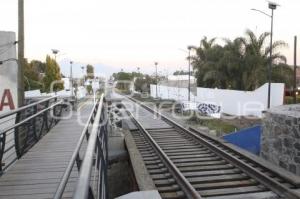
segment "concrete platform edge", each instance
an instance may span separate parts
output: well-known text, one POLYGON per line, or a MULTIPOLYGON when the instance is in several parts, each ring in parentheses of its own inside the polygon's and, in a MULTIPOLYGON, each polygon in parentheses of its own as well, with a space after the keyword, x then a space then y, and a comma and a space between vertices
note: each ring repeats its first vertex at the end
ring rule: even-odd
POLYGON ((129 130, 124 130, 123 132, 125 136, 125 142, 129 155, 132 166, 136 180, 138 186, 140 191, 154 190, 158 190, 157 189, 144 163, 143 159, 136 146, 133 138, 129 130))

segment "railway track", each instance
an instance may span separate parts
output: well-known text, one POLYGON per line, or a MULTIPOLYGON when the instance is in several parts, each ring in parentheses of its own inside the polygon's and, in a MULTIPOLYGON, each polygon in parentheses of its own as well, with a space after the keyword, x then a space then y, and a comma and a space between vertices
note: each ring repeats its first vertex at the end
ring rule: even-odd
POLYGON ((135 103, 138 103, 141 107, 158 116, 171 127, 165 128, 145 129, 141 123, 129 112, 127 112, 138 129, 131 132, 137 147, 143 159, 147 169, 155 184, 162 198, 167 199, 179 199, 183 198, 194 199, 206 198, 213 199, 264 199, 271 198, 294 199, 300 199, 300 194, 299 190, 300 182, 299 178, 274 167, 270 167, 258 161, 254 158, 245 155, 220 141, 194 129, 185 129, 180 125, 156 111, 132 98, 128 98, 135 103))

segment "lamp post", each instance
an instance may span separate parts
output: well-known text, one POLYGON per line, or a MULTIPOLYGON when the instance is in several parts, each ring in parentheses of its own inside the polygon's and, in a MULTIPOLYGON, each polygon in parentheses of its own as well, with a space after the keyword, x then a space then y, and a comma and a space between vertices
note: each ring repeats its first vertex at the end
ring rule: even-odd
POLYGON ((55 49, 51 49, 53 54, 54 54, 55 60, 56 62, 57 55, 59 52, 59 50, 55 49))
POLYGON ((270 108, 271 100, 271 81, 272 63, 272 57, 273 45, 272 47, 273 41, 273 21, 274 11, 279 5, 275 3, 271 2, 269 2, 268 5, 269 9, 271 9, 271 15, 268 14, 260 10, 256 9, 251 9, 251 10, 259 12, 271 18, 271 24, 270 41, 270 55, 269 59, 268 74, 268 104, 267 108, 270 108))
POLYGON ((85 81, 84 68, 86 67, 82 66, 81 66, 83 77, 83 86, 85 85, 85 81))
POLYGON ((72 67, 73 61, 70 61, 70 84, 71 94, 73 97, 73 80, 72 67))
POLYGON ((188 51, 185 50, 180 48, 179 50, 184 51, 182 52, 188 53, 188 101, 190 101, 190 92, 191 88, 190 86, 190 82, 191 68, 190 70, 191 63, 190 58, 191 58, 190 54, 192 49, 196 49, 196 47, 191 45, 187 47, 188 51))
POLYGON ((188 60, 189 64, 188 62, 189 67, 188 72, 188 101, 190 101, 190 89, 191 91, 190 86, 190 74, 191 76, 190 67, 191 64, 190 59, 191 58, 190 55, 191 49, 194 47, 191 46, 186 47, 188 48, 188 60))
POLYGON ((158 92, 157 94, 158 90, 158 75, 157 70, 158 62, 155 62, 156 72, 156 98, 158 98, 158 92))

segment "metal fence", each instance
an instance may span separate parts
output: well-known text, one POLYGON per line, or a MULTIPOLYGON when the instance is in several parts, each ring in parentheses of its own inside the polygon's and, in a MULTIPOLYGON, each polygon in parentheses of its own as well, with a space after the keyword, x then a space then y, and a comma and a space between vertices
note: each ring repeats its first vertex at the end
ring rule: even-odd
POLYGON ((108 199, 107 184, 108 155, 107 142, 108 142, 107 127, 107 109, 103 94, 100 99, 95 104, 83 130, 79 140, 74 151, 55 194, 54 198, 59 199, 63 197, 67 186, 70 181, 72 177, 72 173, 76 168, 79 173, 74 192, 72 194, 74 199, 84 199, 88 198, 91 199, 95 198, 100 199, 108 199))
POLYGON ((57 124, 60 119, 63 110, 64 100, 56 97, 51 97, 28 105, 6 113, 1 115, 0 116, 0 176, 18 159, 28 151, 34 144, 40 140, 42 136, 46 134, 53 126, 57 124))

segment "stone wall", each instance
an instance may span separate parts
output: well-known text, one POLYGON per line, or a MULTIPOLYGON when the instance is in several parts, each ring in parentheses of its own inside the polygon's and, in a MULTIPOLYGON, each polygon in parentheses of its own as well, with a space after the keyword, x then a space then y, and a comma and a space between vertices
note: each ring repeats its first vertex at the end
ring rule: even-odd
POLYGON ((300 105, 289 105, 285 106, 281 106, 273 108, 267 111, 263 120, 263 131, 261 141, 261 157, 273 163, 294 173, 300 176, 300 105))

